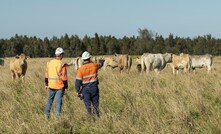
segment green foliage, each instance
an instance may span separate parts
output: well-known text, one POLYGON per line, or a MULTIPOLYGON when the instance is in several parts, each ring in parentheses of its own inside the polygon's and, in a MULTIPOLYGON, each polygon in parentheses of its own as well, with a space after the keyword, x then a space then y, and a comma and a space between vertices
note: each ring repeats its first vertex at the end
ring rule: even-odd
POLYGON ((58 47, 63 47, 65 51, 65 57, 76 57, 81 55, 85 51, 89 51, 93 55, 110 55, 116 53, 128 54, 135 55, 140 55, 147 52, 150 53, 163 53, 168 52, 177 54, 181 53, 185 53, 199 55, 208 53, 214 55, 221 55, 221 40, 213 38, 211 35, 199 36, 193 39, 187 38, 176 37, 172 34, 165 38, 161 35, 154 35, 152 31, 145 28, 146 29, 138 29, 138 37, 125 37, 117 39, 116 37, 110 35, 106 36, 98 35, 98 33, 95 33, 94 37, 88 37, 86 34, 81 40, 77 35, 73 35, 69 36, 67 33, 59 38, 54 36, 50 39, 46 38, 42 39, 35 37, 30 37, 15 34, 15 37, 11 37, 10 39, 0 39, 0 57, 11 57, 21 53, 25 53, 27 55, 31 57, 50 57, 54 56, 54 50, 58 47))

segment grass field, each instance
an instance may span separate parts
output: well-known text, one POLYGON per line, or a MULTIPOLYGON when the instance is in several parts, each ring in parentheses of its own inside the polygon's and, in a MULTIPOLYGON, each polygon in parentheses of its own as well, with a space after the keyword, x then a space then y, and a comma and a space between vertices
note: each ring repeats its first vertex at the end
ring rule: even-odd
MULTIPOLYGON (((44 116, 43 111, 47 98, 47 94, 44 90, 44 75, 46 62, 50 60, 49 58, 33 58, 27 60, 29 66, 26 74, 25 83, 18 79, 12 82, 8 65, 10 60, 6 60, 4 66, 0 66, 1 71, 0 74, 0 133, 33 134, 62 133, 97 134, 149 134, 155 133, 164 134, 181 134, 191 133, 202 134, 216 134, 221 133, 221 57, 214 57, 214 70, 208 75, 205 69, 197 70, 196 74, 190 73, 186 74, 182 72, 175 76, 172 73, 171 68, 167 68, 158 75, 154 73, 147 74, 139 74, 135 69, 135 65, 133 65, 130 74, 124 73, 120 73, 116 70, 108 69, 107 73, 102 70, 99 71, 100 89, 100 105, 101 117, 94 122, 87 119, 86 110, 82 101, 76 96, 74 83, 76 72, 73 66, 68 67, 69 88, 69 92, 63 99, 63 104, 61 117, 58 121, 52 117, 48 121, 44 116)), ((71 58, 65 58, 63 62, 68 62, 71 58)), ((53 116, 54 104, 51 113, 53 116)))

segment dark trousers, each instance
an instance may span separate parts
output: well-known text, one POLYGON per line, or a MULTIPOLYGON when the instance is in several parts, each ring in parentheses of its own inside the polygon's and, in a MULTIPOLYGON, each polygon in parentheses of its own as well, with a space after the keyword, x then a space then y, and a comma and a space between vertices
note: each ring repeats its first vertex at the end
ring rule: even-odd
POLYGON ((91 114, 91 102, 93 106, 96 114, 99 118, 99 91, 98 87, 94 87, 86 88, 87 87, 83 88, 83 89, 82 93, 84 97, 83 101, 84 99, 84 103, 88 113, 91 114))

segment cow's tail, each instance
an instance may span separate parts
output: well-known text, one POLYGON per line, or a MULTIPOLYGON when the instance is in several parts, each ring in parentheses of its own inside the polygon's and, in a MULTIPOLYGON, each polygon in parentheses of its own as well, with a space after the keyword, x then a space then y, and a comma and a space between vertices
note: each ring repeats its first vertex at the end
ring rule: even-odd
POLYGON ((210 55, 211 62, 210 65, 212 71, 213 68, 213 57, 214 56, 210 55))
POLYGON ((189 56, 188 66, 188 70, 189 74, 192 68, 192 60, 191 56, 189 56))
POLYGON ((128 63, 128 74, 130 70, 132 65, 132 57, 130 56, 128 56, 127 65, 128 63))
POLYGON ((78 70, 79 66, 79 62, 80 58, 77 58, 75 61, 75 69, 78 70))
POLYGON ((143 54, 141 57, 141 72, 144 71, 145 71, 146 65, 145 67, 144 56, 143 54))
POLYGON ((129 59, 129 55, 126 55, 126 59, 125 60, 121 59, 123 63, 123 69, 125 69, 125 71, 129 72, 128 69, 129 62, 128 64, 129 59))

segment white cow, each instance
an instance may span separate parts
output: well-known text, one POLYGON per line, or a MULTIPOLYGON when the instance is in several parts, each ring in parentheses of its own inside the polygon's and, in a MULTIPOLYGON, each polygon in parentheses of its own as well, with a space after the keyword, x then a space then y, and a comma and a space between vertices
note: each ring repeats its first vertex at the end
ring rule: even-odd
POLYGON ((209 73, 211 71, 213 62, 212 57, 212 55, 207 54, 205 55, 192 55, 191 58, 191 70, 192 68, 195 73, 195 69, 198 68, 207 68, 207 72, 209 73))
POLYGON ((146 71, 146 73, 149 73, 149 71, 153 70, 158 73, 160 73, 160 71, 164 69, 167 63, 172 62, 172 54, 168 53, 162 54, 158 54, 144 53, 141 57, 141 65, 142 71, 146 71))

